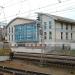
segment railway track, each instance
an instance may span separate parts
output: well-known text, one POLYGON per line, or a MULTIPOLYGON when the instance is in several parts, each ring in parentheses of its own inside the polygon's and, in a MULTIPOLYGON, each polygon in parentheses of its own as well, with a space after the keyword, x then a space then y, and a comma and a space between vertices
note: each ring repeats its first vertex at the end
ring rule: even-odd
POLYGON ((14 53, 14 54, 13 58, 18 59, 23 59, 36 60, 40 61, 42 58, 43 62, 45 59, 46 62, 59 63, 66 64, 70 64, 75 66, 75 57, 74 56, 70 56, 66 55, 68 56, 62 55, 58 55, 50 54, 46 54, 42 53, 44 54, 38 53, 21 53, 18 52, 14 53))
POLYGON ((0 66, 0 72, 11 73, 14 75, 51 75, 49 74, 41 73, 37 72, 29 71, 18 69, 8 67, 0 66))

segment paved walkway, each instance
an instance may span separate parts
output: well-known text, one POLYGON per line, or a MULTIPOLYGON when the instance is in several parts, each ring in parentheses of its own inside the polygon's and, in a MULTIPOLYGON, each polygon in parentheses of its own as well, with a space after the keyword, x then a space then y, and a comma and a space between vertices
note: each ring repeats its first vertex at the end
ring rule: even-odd
POLYGON ((15 52, 28 52, 37 53, 41 53, 42 51, 42 49, 32 49, 28 48, 30 49, 23 47, 15 47, 10 49, 15 52))

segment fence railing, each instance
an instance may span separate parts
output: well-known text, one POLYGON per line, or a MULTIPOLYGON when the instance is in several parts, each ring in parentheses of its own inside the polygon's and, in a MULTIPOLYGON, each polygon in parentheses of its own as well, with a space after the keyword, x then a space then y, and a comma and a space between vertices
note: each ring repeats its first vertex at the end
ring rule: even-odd
POLYGON ((62 52, 63 50, 63 52, 71 50, 71 47, 68 45, 62 45, 58 44, 60 45, 57 44, 55 45, 49 45, 44 48, 44 52, 51 53, 55 53, 62 52))

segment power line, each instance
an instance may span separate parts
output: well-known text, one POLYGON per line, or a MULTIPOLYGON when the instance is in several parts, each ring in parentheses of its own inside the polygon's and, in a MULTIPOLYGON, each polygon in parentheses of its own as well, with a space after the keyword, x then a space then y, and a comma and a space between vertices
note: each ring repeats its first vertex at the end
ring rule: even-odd
MULTIPOLYGON (((50 12, 48 13, 61 13, 70 11, 75 10, 75 6, 74 8, 71 8, 58 11, 50 12)), ((32 17, 34 17, 33 15, 32 17)))
MULTIPOLYGON (((54 9, 55 11, 58 7, 60 10, 62 6, 57 6, 56 9, 54 7, 46 10, 46 9, 43 10, 45 11, 53 9, 52 10, 54 9)), ((67 7, 68 8, 69 8, 74 5, 71 5, 72 4, 73 3, 68 4, 66 4, 71 6, 67 7)), ((41 8, 40 9, 47 8, 48 6, 41 8)), ((74 2, 73 4, 75 5, 74 2)))
MULTIPOLYGON (((55 4, 59 4, 59 3, 50 4, 46 6, 44 6, 40 8, 33 9, 28 11, 26 11, 20 14, 28 13, 29 12, 35 11, 39 9, 42 9, 47 7, 55 5, 55 4)), ((62 3, 67 1, 63 1, 62 3)), ((16 15, 13 15, 13 16, 16 16, 16 15)), ((9 17, 12 17, 12 16, 9 16, 9 17)), ((18 14, 19 15, 19 14, 18 14)), ((8 17, 7 18, 8 18, 8 17)))
MULTIPOLYGON (((27 13, 35 11, 39 9, 39 8, 38 8, 28 11, 18 14, 18 15, 27 13)), ((42 7, 40 9, 45 8, 49 6, 52 6, 56 4, 58 4, 60 3, 57 3, 53 4, 42 7)), ((5 18, 9 18, 17 15, 12 15, 14 16, 9 16, 5 18)), ((64 0, 64 2, 65 2, 65 1, 64 0)), ((63 2, 62 1, 62 3, 63 3, 63 2)), ((57 12, 57 11, 56 10, 56 12, 57 12)))
POLYGON ((55 13, 60 14, 58 13, 62 14, 66 14, 64 13, 70 11, 68 12, 73 12, 71 11, 75 10, 75 8, 73 9, 69 9, 66 11, 66 10, 62 12, 63 11, 58 11, 55 13))
POLYGON ((22 5, 23 1, 20 1, 20 8, 17 14, 15 15, 19 16, 17 15, 21 13, 22 5))
MULTIPOLYGON (((75 10, 75 8, 71 8, 73 9, 69 9, 65 10, 67 9, 60 11, 50 12, 51 13, 61 12, 62 14, 62 11, 65 11, 63 12, 68 11, 75 10)), ((34 16, 33 15, 33 17, 34 17, 34 16)), ((10 18, 10 17, 9 16, 9 18, 10 18)), ((3 21, 4 21, 4 20, 3 19, 3 21)))
POLYGON ((24 0, 22 1, 21 1, 8 5, 3 8, 5 8, 13 6, 20 3, 20 2, 24 2, 28 0, 24 0))
MULTIPOLYGON (((22 1, 21 1, 8 5, 3 8, 5 8, 13 6, 21 2, 24 3, 25 1, 29 1, 28 0, 24 0, 22 1)), ((65 2, 70 1, 70 0, 63 1, 59 0, 57 1, 60 3, 51 4, 53 5, 65 2)))
MULTIPOLYGON (((65 11, 63 12, 71 10, 75 10, 75 6, 74 8, 65 9, 58 11, 55 12, 60 12, 65 11)), ((52 13, 54 13, 53 11, 52 13)))
MULTIPOLYGON (((51 11, 51 13, 55 13, 55 12, 62 12, 62 11, 67 11, 67 10, 75 9, 75 7, 70 8, 71 6, 69 6, 69 7, 61 10, 51 11)), ((44 11, 47 11, 52 9, 48 9, 44 11)), ((72 5, 73 6, 73 5, 72 5)))
POLYGON ((3 11, 3 14, 4 18, 6 21, 7 23, 7 20, 5 16, 5 14, 4 7, 2 6, 0 6, 3 11))
MULTIPOLYGON (((71 10, 75 10, 75 8, 71 8, 73 9, 67 9, 66 11, 66 9, 59 11, 51 12, 49 13, 53 13, 60 12, 65 11, 63 12, 71 10)), ((6 20, 1 20, 4 21, 6 20)), ((12 15, 11 17, 13 17, 12 15)), ((8 18, 10 18, 9 16, 8 18)), ((33 15, 33 17, 34 17, 34 16, 33 15)))
MULTIPOLYGON (((60 3, 55 3, 51 4, 38 8, 35 9, 41 9, 46 7, 55 5, 65 3, 63 2, 71 1, 69 0, 65 0, 67 1, 63 1, 60 3)), ((6 8, 11 6, 15 6, 13 5, 20 3, 25 3, 23 2, 28 0, 25 0, 18 2, 14 4, 3 7, 6 8)))

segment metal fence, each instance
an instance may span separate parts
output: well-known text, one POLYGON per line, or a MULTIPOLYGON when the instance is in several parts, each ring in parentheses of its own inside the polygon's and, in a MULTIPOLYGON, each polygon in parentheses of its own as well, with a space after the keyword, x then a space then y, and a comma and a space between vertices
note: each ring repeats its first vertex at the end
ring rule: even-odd
POLYGON ((63 45, 57 44, 54 45, 50 44, 48 45, 44 48, 44 52, 50 52, 50 53, 59 51, 64 50, 70 50, 71 49, 70 45, 62 44, 63 45))

